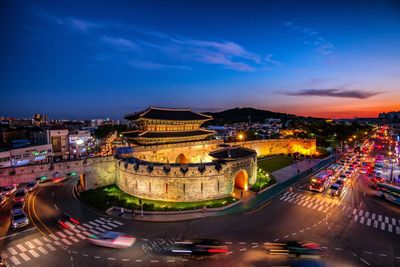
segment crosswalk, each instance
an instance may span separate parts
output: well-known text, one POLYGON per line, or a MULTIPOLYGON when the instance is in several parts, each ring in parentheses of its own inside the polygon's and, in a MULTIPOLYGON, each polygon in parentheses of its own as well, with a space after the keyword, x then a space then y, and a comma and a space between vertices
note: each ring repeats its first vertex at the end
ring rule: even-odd
POLYGON ((326 198, 317 198, 310 195, 292 192, 291 193, 287 192, 284 193, 284 194, 277 198, 280 200, 291 203, 301 206, 309 208, 325 213, 329 211, 331 209, 339 204, 339 200, 338 199, 326 198))
POLYGON ((343 216, 350 218, 352 218, 353 222, 356 223, 379 230, 400 235, 400 219, 383 215, 373 212, 364 210, 341 204, 338 199, 326 198, 315 197, 315 196, 302 193, 290 192, 292 193, 286 192, 278 197, 279 200, 295 204, 301 206, 319 211, 325 213, 329 211, 334 208, 342 213, 343 216))
POLYGON ((154 252, 159 253, 167 250, 176 240, 177 239, 165 238, 156 238, 158 239, 150 240, 144 239, 143 241, 142 248, 144 252, 152 254, 150 253, 154 252))
POLYGON ((58 249, 65 249, 66 246, 72 245, 86 239, 88 235, 97 234, 122 226, 124 224, 119 221, 102 217, 82 224, 75 227, 75 228, 60 230, 46 236, 39 237, 32 240, 22 242, 9 247, 1 251, 1 255, 10 266, 16 266, 30 261, 31 260, 55 251, 58 249))

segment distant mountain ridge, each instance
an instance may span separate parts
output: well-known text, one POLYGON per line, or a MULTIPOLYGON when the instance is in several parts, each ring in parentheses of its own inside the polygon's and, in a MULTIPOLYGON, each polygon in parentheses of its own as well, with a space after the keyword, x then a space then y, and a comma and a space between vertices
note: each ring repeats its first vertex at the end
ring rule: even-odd
POLYGON ((211 124, 225 124, 243 122, 258 122, 262 123, 266 121, 264 120, 270 118, 280 119, 284 121, 287 120, 299 118, 305 118, 297 115, 291 114, 275 112, 247 107, 243 108, 234 108, 219 112, 206 112, 203 114, 211 115, 214 119, 208 123, 211 124))

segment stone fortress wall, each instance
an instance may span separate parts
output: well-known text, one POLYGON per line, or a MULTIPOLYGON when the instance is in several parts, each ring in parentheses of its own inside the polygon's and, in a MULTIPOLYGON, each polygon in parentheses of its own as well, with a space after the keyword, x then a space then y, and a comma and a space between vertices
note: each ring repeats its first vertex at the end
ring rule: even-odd
POLYGON ((203 164, 201 163, 184 165, 178 164, 155 164, 151 162, 145 162, 141 161, 134 163, 129 163, 123 160, 118 162, 117 172, 119 172, 117 180, 117 184, 121 189, 129 194, 146 199, 177 202, 200 201, 227 197, 233 193, 235 182, 235 176, 239 171, 244 170, 248 176, 248 184, 253 185, 256 180, 256 158, 249 157, 244 159, 222 163, 222 164, 211 162, 203 164))

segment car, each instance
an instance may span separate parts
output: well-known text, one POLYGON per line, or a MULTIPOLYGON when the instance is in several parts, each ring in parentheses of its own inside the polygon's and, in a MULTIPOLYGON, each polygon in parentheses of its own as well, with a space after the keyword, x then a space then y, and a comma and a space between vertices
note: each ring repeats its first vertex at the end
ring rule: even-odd
POLYGON ((353 176, 353 172, 348 170, 345 172, 345 174, 348 178, 352 178, 353 176))
POLYGON ((87 239, 88 242, 93 244, 99 246, 114 248, 129 248, 135 243, 136 239, 135 237, 122 233, 110 231, 106 231, 97 235, 90 235, 87 239))
POLYGON ((25 204, 25 202, 16 202, 18 203, 14 203, 11 209, 11 214, 13 214, 18 213, 23 211, 25 204))
POLYGON ((7 202, 7 198, 5 196, 1 195, 0 196, 0 206, 3 207, 7 202))
POLYGON ((13 229, 21 228, 26 226, 29 224, 29 220, 26 215, 23 211, 19 212, 18 212, 11 215, 11 225, 13 229))
POLYGON ((342 173, 338 178, 338 182, 339 180, 345 182, 346 182, 348 178, 348 176, 344 173, 342 173))
POLYGON ((77 225, 81 224, 79 222, 79 221, 74 218, 70 215, 66 213, 62 213, 61 215, 56 216, 55 221, 56 219, 56 223, 66 229, 73 228, 77 225))
POLYGON ((38 182, 36 181, 32 181, 28 183, 25 188, 28 192, 30 192, 34 190, 38 187, 38 182))
POLYGON ((335 182, 337 183, 332 184, 329 189, 329 195, 332 196, 340 196, 343 186, 343 184, 339 183, 335 182))
POLYGON ((13 184, 15 185, 8 186, 4 188, 3 189, 2 191, 3 195, 8 196, 12 195, 15 191, 16 193, 17 187, 17 185, 13 184))
POLYGON ((266 244, 266 248, 269 252, 270 254, 293 255, 297 256, 304 255, 313 255, 318 254, 322 252, 322 250, 319 244, 311 242, 286 241, 288 242, 272 243, 268 243, 266 244))
POLYGON ((26 197, 27 192, 26 189, 19 189, 15 194, 13 200, 16 203, 20 202, 24 202, 26 197))
POLYGON ((196 239, 194 240, 188 240, 184 241, 174 242, 170 248, 170 252, 174 254, 181 255, 189 255, 187 256, 194 255, 216 255, 226 253, 229 251, 227 246, 219 240, 215 239, 196 239))
POLYGON ((6 267, 7 266, 5 261, 3 257, 1 255, 0 258, 0 267, 6 267))

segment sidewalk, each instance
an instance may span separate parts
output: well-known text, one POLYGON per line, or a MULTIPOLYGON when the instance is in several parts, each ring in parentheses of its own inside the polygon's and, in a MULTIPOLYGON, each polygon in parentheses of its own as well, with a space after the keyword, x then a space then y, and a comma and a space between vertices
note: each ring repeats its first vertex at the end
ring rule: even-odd
POLYGON ((274 176, 278 183, 282 183, 295 176, 299 174, 298 169, 300 173, 307 172, 310 168, 314 168, 317 165, 323 160, 319 159, 314 159, 308 160, 310 159, 306 159, 301 161, 300 161, 291 165, 273 172, 272 173, 273 177, 274 176))

